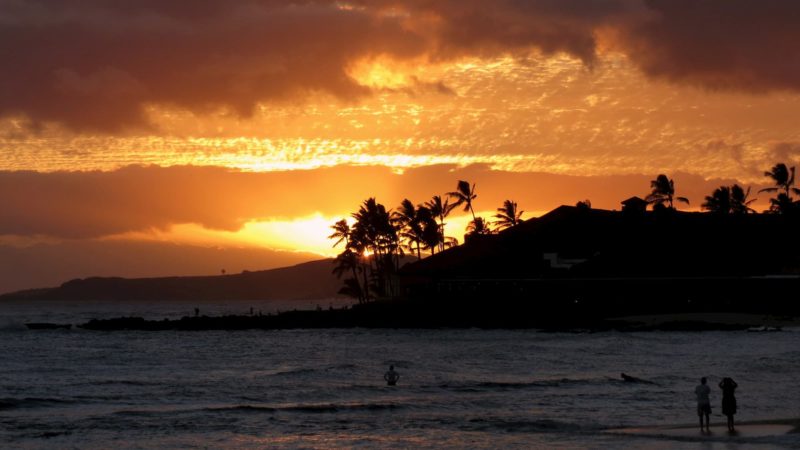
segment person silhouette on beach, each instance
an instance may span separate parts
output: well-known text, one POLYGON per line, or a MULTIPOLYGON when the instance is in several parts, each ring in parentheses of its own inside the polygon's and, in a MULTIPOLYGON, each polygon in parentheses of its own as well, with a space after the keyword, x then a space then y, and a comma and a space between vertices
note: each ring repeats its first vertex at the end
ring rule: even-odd
POLYGON ((389 370, 384 374, 384 378, 387 383, 387 385, 391 386, 395 386, 400 377, 400 375, 394 370, 394 366, 390 364, 389 370))
POLYGON ((734 426, 734 415, 737 411, 737 405, 734 393, 738 385, 731 377, 726 377, 718 384, 723 393, 722 402, 722 411, 725 416, 727 416, 727 422, 728 430, 731 432, 735 431, 734 426))
POLYGON ((699 417, 701 431, 703 431, 703 416, 705 416, 705 429, 710 431, 709 418, 711 413, 710 398, 711 389, 707 385, 707 380, 705 376, 700 379, 701 384, 695 388, 695 392, 697 400, 697 413, 699 417))

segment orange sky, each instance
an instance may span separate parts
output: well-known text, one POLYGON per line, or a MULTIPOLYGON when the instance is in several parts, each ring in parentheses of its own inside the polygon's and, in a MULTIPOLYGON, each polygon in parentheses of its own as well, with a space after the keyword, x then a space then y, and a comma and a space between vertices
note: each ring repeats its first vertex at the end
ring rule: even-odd
MULTIPOLYGON (((800 5, 792 1, 603 0, 592 3, 548 0, 483 2, 475 0, 278 1, 143 1, 127 6, 112 1, 0 0, 0 49, 6 69, 0 75, 0 197, 0 264, 18 269, 0 276, 0 292, 98 274, 130 276, 219 272, 222 258, 229 271, 273 267, 335 252, 325 238, 328 224, 347 215, 369 195, 393 208, 405 197, 419 203, 453 189, 459 178, 478 183, 477 209, 488 215, 507 198, 516 200, 529 218, 562 204, 589 198, 595 207, 617 208, 621 199, 648 193, 649 181, 662 172, 675 178, 678 194, 689 197, 695 209, 716 186, 736 182, 756 188, 764 186, 763 172, 777 162, 796 164, 800 158, 800 65, 800 5), (162 256, 167 250, 193 252, 195 264, 162 256), (78 253, 95 255, 79 264, 62 264, 78 253)), ((452 217, 450 234, 462 238, 465 217, 452 217)))

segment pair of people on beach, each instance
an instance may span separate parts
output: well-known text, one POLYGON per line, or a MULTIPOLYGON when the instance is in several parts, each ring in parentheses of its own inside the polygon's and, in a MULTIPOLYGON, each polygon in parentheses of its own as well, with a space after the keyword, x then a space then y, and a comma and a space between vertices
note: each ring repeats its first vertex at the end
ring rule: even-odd
MULTIPOLYGON (((725 377, 720 381, 719 386, 723 393, 722 402, 722 412, 727 418, 728 431, 734 432, 734 419, 733 417, 737 410, 737 406, 735 396, 735 390, 738 386, 736 382, 730 377, 725 377)), ((710 431, 709 418, 711 412, 710 395, 711 391, 707 383, 707 377, 702 377, 699 385, 695 388, 695 392, 697 400, 697 413, 699 417, 701 432, 704 428, 704 423, 703 419, 705 416, 705 430, 710 431)))

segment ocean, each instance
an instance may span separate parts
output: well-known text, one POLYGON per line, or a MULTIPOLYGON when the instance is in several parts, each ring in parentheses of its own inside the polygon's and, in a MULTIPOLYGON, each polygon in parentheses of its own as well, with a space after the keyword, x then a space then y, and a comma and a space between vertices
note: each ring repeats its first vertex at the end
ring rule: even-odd
MULTIPOLYGON (((101 332, 79 330, 27 330, 22 323, 32 321, 80 323, 89 319, 133 315, 158 318, 193 314, 194 306, 209 314, 294 308, 292 303, 241 304, 159 304, 45 303, 0 303, 0 447, 25 449, 232 448, 474 448, 763 449, 800 448, 800 435, 730 436, 717 427, 712 435, 690 434, 683 436, 624 434, 615 429, 697 423, 693 390, 701 376, 707 376, 712 389, 712 424, 724 425, 717 382, 728 375, 739 384, 737 422, 800 418, 800 328, 778 332, 735 332, 547 333, 530 330, 445 329, 441 330, 348 330, 101 332), (391 364, 402 376, 397 386, 388 387, 381 377, 391 364), (621 371, 650 383, 622 382, 621 371)), ((329 307, 328 301, 304 303, 300 307, 329 307)))

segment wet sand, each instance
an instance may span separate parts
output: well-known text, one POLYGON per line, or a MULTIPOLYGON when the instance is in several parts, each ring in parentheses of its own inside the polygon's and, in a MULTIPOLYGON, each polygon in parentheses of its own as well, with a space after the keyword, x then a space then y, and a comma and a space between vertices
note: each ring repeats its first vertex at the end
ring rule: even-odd
POLYGON ((712 424, 709 431, 701 431, 698 424, 691 425, 687 424, 646 427, 637 427, 614 429, 607 430, 606 433, 642 436, 685 438, 755 438, 784 435, 790 433, 800 433, 800 419, 780 419, 767 421, 754 421, 737 423, 733 432, 729 432, 725 423, 712 424))

